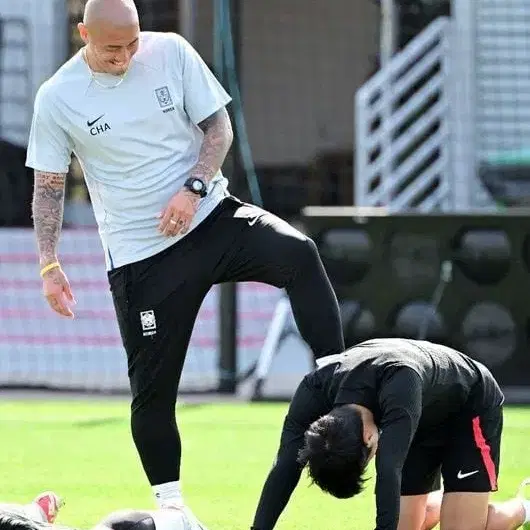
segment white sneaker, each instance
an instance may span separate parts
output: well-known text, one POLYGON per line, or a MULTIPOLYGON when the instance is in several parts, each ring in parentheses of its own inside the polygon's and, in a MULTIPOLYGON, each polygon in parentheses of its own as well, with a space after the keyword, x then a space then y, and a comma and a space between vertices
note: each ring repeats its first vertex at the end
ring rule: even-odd
POLYGON ((197 519, 189 508, 183 505, 170 504, 165 506, 162 508, 151 512, 157 530, 207 530, 205 526, 197 520, 197 519))

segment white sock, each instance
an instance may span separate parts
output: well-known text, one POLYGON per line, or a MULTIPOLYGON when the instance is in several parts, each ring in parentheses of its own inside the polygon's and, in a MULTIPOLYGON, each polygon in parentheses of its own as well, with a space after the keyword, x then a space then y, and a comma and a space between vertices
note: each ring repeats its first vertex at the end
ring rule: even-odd
POLYGON ((158 507, 161 508, 165 506, 180 506, 184 505, 182 493, 180 487, 180 481, 175 481, 153 486, 152 488, 158 507))
POLYGON ((525 523, 530 522, 530 500, 522 499, 522 502, 525 513, 525 523))

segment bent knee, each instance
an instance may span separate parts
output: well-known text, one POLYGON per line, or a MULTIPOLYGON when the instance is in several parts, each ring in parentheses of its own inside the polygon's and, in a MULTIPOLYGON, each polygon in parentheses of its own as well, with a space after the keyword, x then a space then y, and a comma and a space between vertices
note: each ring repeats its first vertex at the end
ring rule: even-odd
MULTIPOLYGON (((513 511, 509 509, 514 505, 512 504, 508 510, 501 508, 494 504, 489 504, 488 511, 487 530, 506 530, 512 528, 519 528, 521 522, 524 518, 524 513, 518 512, 517 508, 513 511)), ((504 507, 511 503, 504 503, 504 507)))
POLYGON ((320 259, 317 247, 314 241, 308 237, 302 236, 300 237, 292 237, 290 243, 288 253, 287 253, 290 264, 297 270, 305 270, 319 263, 320 259))
POLYGON ((428 495, 425 510, 425 520, 423 525, 422 530, 429 530, 433 528, 439 524, 441 508, 443 493, 441 490, 432 492, 428 495))
POLYGON ((421 530, 431 530, 437 526, 439 522, 440 518, 440 503, 431 503, 429 500, 425 509, 425 518, 422 525, 421 530))

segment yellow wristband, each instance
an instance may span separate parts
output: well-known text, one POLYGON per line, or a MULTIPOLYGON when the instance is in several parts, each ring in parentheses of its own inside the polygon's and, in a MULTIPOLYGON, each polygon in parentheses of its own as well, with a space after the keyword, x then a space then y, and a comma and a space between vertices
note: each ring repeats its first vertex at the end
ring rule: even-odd
POLYGON ((55 268, 59 268, 60 267, 60 263, 58 262, 54 262, 42 268, 40 272, 40 276, 43 277, 46 273, 55 268))

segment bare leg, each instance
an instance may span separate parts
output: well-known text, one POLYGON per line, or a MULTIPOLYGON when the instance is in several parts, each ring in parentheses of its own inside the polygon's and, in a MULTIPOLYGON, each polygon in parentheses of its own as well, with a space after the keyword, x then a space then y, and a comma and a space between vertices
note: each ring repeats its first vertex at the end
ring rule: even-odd
POLYGON ((428 495, 427 502, 424 520, 421 530, 431 530, 439 524, 441 507, 443 495, 443 490, 440 490, 432 492, 428 495))
POLYGON ((401 496, 400 503, 400 513, 398 526, 398 530, 422 530, 422 524, 427 508, 428 495, 423 494, 421 495, 413 495, 401 496))
POLYGON ((488 510, 487 530, 515 530, 521 527, 525 521, 525 513, 523 505, 520 499, 515 498, 505 502, 499 503, 490 503, 488 510))
MULTIPOLYGON (((503 502, 490 502, 488 508, 487 525, 485 530, 515 530, 521 527, 525 521, 525 512, 522 501, 519 497, 503 502)), ((440 490, 429 494, 425 511, 425 519, 421 530, 432 530, 439 523, 442 498, 443 492, 440 490)))

